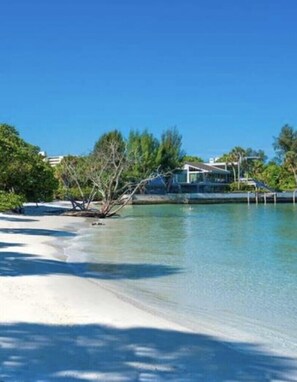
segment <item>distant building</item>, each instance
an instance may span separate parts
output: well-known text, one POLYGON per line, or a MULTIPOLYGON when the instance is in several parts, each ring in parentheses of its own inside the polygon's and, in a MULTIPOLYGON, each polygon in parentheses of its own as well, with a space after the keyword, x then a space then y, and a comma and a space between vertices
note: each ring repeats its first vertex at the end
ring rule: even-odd
POLYGON ((47 161, 50 165, 50 166, 54 167, 61 163, 61 162, 64 157, 65 156, 47 156, 47 153, 44 151, 40 151, 39 154, 40 155, 44 158, 44 161, 47 161))
POLYGON ((61 162, 64 157, 65 156, 48 156, 50 157, 46 157, 46 159, 52 167, 54 167, 61 163, 61 162))

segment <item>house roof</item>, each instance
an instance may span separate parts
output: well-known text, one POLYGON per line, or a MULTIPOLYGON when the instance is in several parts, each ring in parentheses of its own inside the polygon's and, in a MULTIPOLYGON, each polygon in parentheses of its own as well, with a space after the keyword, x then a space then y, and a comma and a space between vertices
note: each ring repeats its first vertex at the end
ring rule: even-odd
POLYGON ((187 162, 184 164, 199 170, 203 170, 201 171, 207 172, 219 174, 229 174, 230 172, 230 171, 219 168, 208 164, 196 162, 187 162))

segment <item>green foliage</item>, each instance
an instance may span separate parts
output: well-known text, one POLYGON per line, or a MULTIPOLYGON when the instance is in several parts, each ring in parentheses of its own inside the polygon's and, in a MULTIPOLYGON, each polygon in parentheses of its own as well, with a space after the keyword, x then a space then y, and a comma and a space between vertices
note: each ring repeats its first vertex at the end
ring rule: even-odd
POLYGON ((57 186, 57 181, 55 180, 53 170, 48 163, 45 163, 39 153, 38 147, 29 144, 22 139, 14 127, 4 124, 0 124, 0 189, 7 192, 13 191, 15 193, 24 196, 27 201, 51 200, 54 192, 57 186))
POLYGON ((229 184, 229 190, 233 192, 240 192, 255 191, 255 187, 254 186, 248 185, 244 183, 240 183, 239 185, 239 187, 237 182, 232 182, 234 183, 229 184))
POLYGON ((263 169, 261 173, 259 174, 258 175, 257 179, 258 179, 266 184, 273 189, 277 190, 281 188, 281 178, 282 168, 277 163, 273 162, 269 162, 263 169))
POLYGON ((253 163, 253 159, 254 161, 258 161, 264 163, 265 163, 267 159, 267 157, 264 151, 260 149, 259 150, 251 149, 253 148, 248 148, 246 149, 245 150, 245 156, 249 161, 250 159, 250 163, 253 163))
MULTIPOLYGON (((88 196, 92 193, 93 188, 88 186, 83 187, 79 188, 74 185, 68 188, 63 185, 64 184, 59 184, 59 186, 55 193, 55 199, 60 200, 70 200, 74 199, 75 200, 80 201, 84 199, 86 201, 88 200, 88 196), (83 194, 83 198, 81 192, 81 190, 83 194)), ((93 201, 100 201, 101 199, 99 195, 95 194, 92 200, 93 201)))
POLYGON ((99 153, 101 154, 108 155, 108 150, 110 150, 110 148, 116 149, 119 155, 120 155, 125 152, 126 146, 125 140, 124 139, 121 133, 117 130, 113 130, 102 135, 96 143, 95 142, 94 148, 92 154, 95 155, 99 153))
POLYGON ((182 164, 181 138, 176 129, 169 129, 162 135, 161 143, 150 133, 146 130, 142 131, 131 131, 127 141, 118 130, 111 131, 102 135, 95 144, 91 154, 85 157, 66 157, 56 169, 56 176, 59 180, 60 184, 57 196, 61 198, 66 197, 71 200, 74 208, 88 209, 92 201, 99 198, 102 202, 100 214, 104 216, 110 216, 114 213, 116 204, 121 203, 123 195, 144 191, 149 181, 160 175, 159 171, 172 171, 182 164))
POLYGON ((65 156, 62 160, 60 164, 55 167, 55 175, 62 185, 69 189, 69 188, 76 187, 78 182, 82 187, 88 186, 90 183, 87 172, 89 165, 88 157, 77 156, 73 156, 69 155, 70 156, 65 156))
POLYGON ((295 187, 296 189, 293 175, 283 166, 273 161, 265 165, 263 164, 261 168, 257 174, 255 174, 254 178, 264 183, 271 188, 275 190, 293 190, 295 187))
POLYGON ((8 193, 1 191, 0 192, 0 212, 4 212, 11 211, 19 210, 22 206, 24 199, 22 196, 14 194, 15 193, 8 193))
POLYGON ((274 138, 274 148, 281 159, 283 159, 287 153, 291 151, 296 153, 297 151, 297 131, 291 126, 287 124, 286 123, 281 129, 280 133, 278 137, 274 138))
POLYGON ((128 160, 130 161, 131 165, 127 174, 131 178, 137 181, 145 178, 157 170, 157 156, 158 152, 159 144, 158 140, 150 133, 146 129, 142 132, 132 130, 129 135, 128 142, 127 141, 128 160))
POLYGON ((292 127, 285 125, 281 130, 279 137, 275 138, 274 147, 282 161, 281 165, 275 162, 272 162, 265 164, 267 158, 263 150, 255 150, 251 148, 245 149, 241 147, 235 147, 228 153, 223 155, 219 160, 229 163, 232 169, 234 178, 234 184, 229 185, 231 190, 235 190, 236 188, 235 182, 237 182, 237 190, 249 189, 244 184, 239 183, 239 176, 256 179, 263 182, 273 189, 280 190, 287 190, 294 189, 296 183, 297 185, 297 150, 297 137, 297 133, 292 127), (239 169, 240 174, 237 173, 239 169))
MULTIPOLYGON (((274 143, 274 147, 278 155, 278 157, 282 162, 284 170, 291 174, 293 177, 295 188, 297 185, 297 131, 293 127, 288 125, 284 125, 281 130, 279 136, 275 139, 274 143)), ((288 183, 291 184, 291 182, 288 183)))
POLYGON ((55 169, 55 173, 56 177, 59 181, 59 187, 56 193, 56 198, 71 200, 73 204, 78 200, 82 202, 82 206, 84 209, 86 204, 88 206, 96 197, 97 192, 92 184, 91 177, 91 169, 93 166, 92 162, 89 157, 67 156, 61 162, 55 169))
MULTIPOLYGON (((235 146, 229 153, 225 154, 220 158, 219 157, 218 162, 227 162, 229 169, 232 169, 234 183, 237 182, 237 190, 242 190, 242 186, 249 190, 249 186, 240 183, 240 177, 253 178, 258 179, 261 175, 264 168, 264 164, 267 158, 263 150, 257 150, 250 148, 245 149, 239 146, 235 146)), ((235 185, 231 185, 231 189, 235 187, 235 185)))
POLYGON ((189 155, 185 155, 183 159, 183 163, 188 163, 186 162, 193 163, 203 163, 204 161, 201 157, 189 155))
POLYGON ((129 168, 129 164, 127 156, 126 143, 121 133, 115 130, 101 136, 94 146, 94 149, 90 157, 91 166, 90 169, 90 177, 92 181, 96 186, 103 200, 105 201, 117 199, 122 190, 123 185, 125 182, 125 174, 129 168))
POLYGON ((166 173, 178 169, 182 165, 183 161, 185 155, 182 149, 182 137, 179 133, 175 127, 165 131, 162 135, 158 150, 157 159, 157 164, 162 172, 166 173))

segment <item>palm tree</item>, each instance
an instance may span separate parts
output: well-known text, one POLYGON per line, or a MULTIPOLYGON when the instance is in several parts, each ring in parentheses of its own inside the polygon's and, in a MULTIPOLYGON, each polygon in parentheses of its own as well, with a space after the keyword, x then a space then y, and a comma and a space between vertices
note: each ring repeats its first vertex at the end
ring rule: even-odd
POLYGON ((285 164, 292 173, 293 173, 296 185, 297 185, 297 153, 293 151, 288 151, 285 156, 285 164))
POLYGON ((234 181, 236 181, 236 172, 235 167, 236 169, 236 162, 237 164, 237 175, 238 191, 240 188, 240 183, 241 165, 243 160, 246 155, 246 150, 241 147, 237 146, 233 148, 229 154, 229 158, 230 158, 233 164, 232 165, 234 176, 234 181))

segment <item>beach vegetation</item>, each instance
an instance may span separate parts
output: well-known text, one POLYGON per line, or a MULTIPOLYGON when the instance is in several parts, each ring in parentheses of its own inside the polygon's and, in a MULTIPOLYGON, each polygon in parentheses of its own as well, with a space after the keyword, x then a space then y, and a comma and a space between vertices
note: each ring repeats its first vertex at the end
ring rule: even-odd
POLYGON ((39 152, 39 148, 28 143, 21 138, 17 130, 12 126, 5 124, 0 124, 0 190, 12 195, 20 195, 26 201, 31 201, 35 202, 52 200, 54 192, 58 185, 58 183, 54 176, 53 170, 48 163, 45 162, 39 152))
POLYGON ((99 210, 94 210, 94 216, 107 217, 113 216, 128 203, 135 193, 144 193, 149 183, 152 188, 152 182, 158 178, 166 186, 166 181, 171 179, 172 172, 182 164, 183 154, 181 147, 182 139, 176 128, 165 130, 162 136, 160 142, 150 133, 146 129, 142 132, 136 131, 131 131, 127 141, 117 129, 106 133, 99 138, 90 154, 84 157, 66 157, 56 169, 56 175, 60 182, 60 188, 72 203, 74 210, 89 211, 94 208, 94 201, 100 201, 99 210))
POLYGON ((97 191, 92 184, 90 177, 90 160, 88 156, 70 156, 70 155, 63 158, 60 164, 55 169, 56 176, 59 181, 59 187, 55 196, 61 199, 70 200, 74 208, 77 207, 84 210, 89 208, 90 203, 94 201, 97 191))
MULTIPOLYGON (((132 130, 129 135, 127 143, 127 154, 131 165, 129 169, 127 174, 130 179, 136 182, 149 176, 158 168, 157 157, 160 144, 158 140, 150 133, 146 130, 141 132, 137 130, 132 130)), ((143 186, 139 192, 145 192, 145 188, 143 186)))
POLYGON ((255 191, 255 186, 246 184, 246 183, 241 182, 239 185, 239 189, 238 187, 238 183, 237 181, 229 184, 229 186, 228 191, 235 192, 242 192, 255 191))
POLYGON ((277 154, 277 158, 280 162, 282 166, 284 171, 291 175, 294 181, 294 187, 297 188, 297 130, 293 127, 287 124, 282 127, 278 137, 274 138, 274 147, 277 154))
POLYGON ((185 153, 182 148, 182 135, 177 131, 179 130, 176 127, 170 128, 163 132, 160 142, 157 155, 157 164, 162 172, 166 173, 178 168, 182 165, 184 159, 185 153))
POLYGON ((178 169, 182 166, 184 160, 185 154, 182 148, 182 136, 176 127, 166 129, 162 134, 156 159, 158 168, 163 175, 164 182, 166 187, 166 191, 170 191, 169 190, 172 184, 172 171, 178 169))
POLYGON ((233 179, 233 184, 229 186, 232 191, 237 183, 237 190, 249 190, 249 186, 242 184, 241 178, 245 178, 248 179, 253 178, 257 179, 261 175, 264 168, 265 162, 268 159, 263 150, 257 150, 250 148, 245 148, 238 146, 232 148, 229 152, 218 158, 217 162, 226 162, 227 166, 232 169, 233 179))
POLYGON ((280 159, 284 159, 284 158, 288 152, 297 152, 297 130, 293 129, 295 128, 287 124, 282 127, 280 132, 278 136, 274 138, 274 148, 276 151, 280 159))
POLYGON ((25 199, 21 196, 11 192, 7 193, 9 192, 0 191, 0 212, 7 212, 9 211, 20 212, 23 204, 25 199))
MULTIPOLYGON (((186 154, 182 148, 182 137, 176 127, 165 130, 159 139, 146 129, 142 131, 132 129, 126 139, 119 130, 108 131, 95 142, 93 150, 86 156, 65 156, 60 165, 53 169, 40 153, 38 147, 28 143, 21 137, 15 127, 5 124, 0 124, 0 179, 1 209, 18 208, 21 201, 50 201, 54 197, 71 200, 74 210, 89 211, 95 207, 94 202, 100 202, 100 207, 96 206, 96 213, 102 217, 114 216, 128 202, 135 193, 160 192, 162 187, 164 193, 170 190, 172 179, 172 174, 186 162, 203 162, 201 157, 186 154)), ((267 163, 267 158, 263 150, 236 146, 219 158, 216 162, 226 162, 227 167, 233 175, 229 188, 230 191, 248 191, 252 189, 245 180, 256 180, 275 190, 292 190, 297 188, 297 131, 291 125, 284 125, 281 129, 279 134, 274 140, 273 146, 277 155, 275 159, 267 163)))

